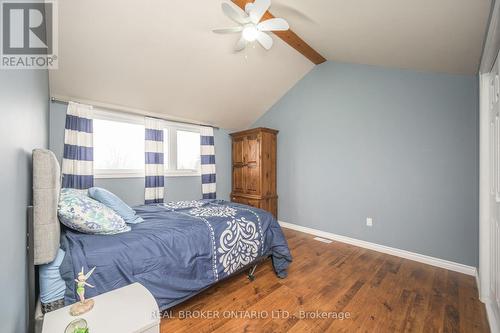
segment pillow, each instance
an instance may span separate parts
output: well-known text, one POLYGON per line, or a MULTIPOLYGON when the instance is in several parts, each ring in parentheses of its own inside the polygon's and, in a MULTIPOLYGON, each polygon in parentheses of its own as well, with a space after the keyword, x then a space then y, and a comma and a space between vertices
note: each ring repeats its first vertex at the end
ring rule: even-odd
POLYGON ((130 231, 131 229, 119 215, 103 204, 87 196, 82 190, 77 190, 65 188, 61 190, 58 209, 58 215, 61 222, 66 226, 77 231, 89 234, 115 234, 130 231))
POLYGON ((64 298, 65 293, 66 289, 66 285, 60 274, 59 268, 64 258, 65 254, 63 250, 59 248, 56 256, 54 260, 50 263, 39 266, 39 277, 40 295, 40 299, 42 303, 47 304, 64 298))
POLYGON ((105 189, 97 187, 93 187, 88 190, 88 195, 92 198, 102 203, 113 210, 124 219, 126 223, 135 224, 140 223, 145 221, 139 216, 137 216, 135 211, 118 197, 111 192, 105 189))

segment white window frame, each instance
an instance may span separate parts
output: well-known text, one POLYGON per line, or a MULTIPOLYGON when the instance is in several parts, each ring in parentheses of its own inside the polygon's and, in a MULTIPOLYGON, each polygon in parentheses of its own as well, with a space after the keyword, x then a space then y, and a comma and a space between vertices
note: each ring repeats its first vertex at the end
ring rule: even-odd
POLYGON ((168 161, 167 167, 166 167, 164 172, 166 177, 176 177, 174 176, 186 177, 201 176, 201 166, 196 170, 177 170, 177 130, 192 132, 196 133, 200 133, 200 126, 193 125, 166 121, 165 122, 164 130, 168 130, 168 156, 164 156, 168 161))
MULTIPOLYGON (((168 163, 164 171, 164 177, 188 177, 201 176, 201 166, 196 170, 177 170, 177 130, 188 131, 198 133, 200 133, 200 126, 173 122, 169 121, 164 121, 164 129, 168 130, 168 138, 166 138, 166 142, 168 145, 168 156, 163 156, 168 163)), ((120 113, 94 108, 94 119, 101 120, 106 120, 134 124, 145 125, 143 116, 120 113)), ((127 178, 143 178, 145 175, 144 167, 143 169, 94 169, 94 177, 100 179, 127 178)))

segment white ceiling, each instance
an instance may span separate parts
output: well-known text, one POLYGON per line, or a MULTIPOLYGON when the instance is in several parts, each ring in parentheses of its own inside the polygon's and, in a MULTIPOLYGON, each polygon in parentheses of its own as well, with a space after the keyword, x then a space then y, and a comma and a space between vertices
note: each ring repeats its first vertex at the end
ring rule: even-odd
MULTIPOLYGON (((238 35, 214 35, 210 29, 234 25, 220 10, 220 0, 148 0, 144 1, 130 0, 59 0, 59 69, 50 72, 51 94, 85 100, 124 106, 150 113, 209 123, 230 129, 246 128, 265 112, 314 66, 309 61, 276 37, 274 46, 268 53, 258 46, 236 54, 231 51, 238 35)), ((477 72, 491 0, 274 0, 271 12, 288 20, 293 30, 329 60, 451 73, 472 74, 477 72)))
POLYGON ((231 50, 240 36, 213 34, 210 29, 234 25, 221 11, 219 0, 200 0, 196 1, 176 0, 149 0, 145 1, 129 0, 59 0, 59 69, 50 72, 51 94, 85 100, 118 105, 181 118, 214 124, 229 129, 241 129, 249 126, 266 111, 312 68, 313 64, 277 37, 270 53, 258 46, 236 54, 231 50))
POLYGON ((490 10, 490 0, 306 0, 273 0, 272 11, 274 15, 285 17, 297 33, 328 60, 402 68, 458 74, 477 74, 490 10))

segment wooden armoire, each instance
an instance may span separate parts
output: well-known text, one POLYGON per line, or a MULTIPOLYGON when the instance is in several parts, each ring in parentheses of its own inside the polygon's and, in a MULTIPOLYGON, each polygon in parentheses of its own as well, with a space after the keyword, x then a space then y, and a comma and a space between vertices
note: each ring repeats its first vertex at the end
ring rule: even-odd
POLYGON ((232 184, 231 201, 244 204, 263 209, 270 212, 277 218, 277 203, 276 156, 277 146, 276 148, 278 130, 265 128, 256 128, 231 134, 232 140, 232 184))

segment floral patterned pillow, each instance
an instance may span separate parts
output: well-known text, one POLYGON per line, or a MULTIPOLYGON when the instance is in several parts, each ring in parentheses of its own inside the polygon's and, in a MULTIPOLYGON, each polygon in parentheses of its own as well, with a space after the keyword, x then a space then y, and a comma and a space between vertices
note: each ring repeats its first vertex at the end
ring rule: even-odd
POLYGON ((87 196, 86 191, 65 188, 61 190, 58 209, 58 215, 61 223, 70 228, 83 233, 92 234, 103 234, 110 235, 130 231, 131 229, 120 216, 111 209, 103 204, 87 196))

